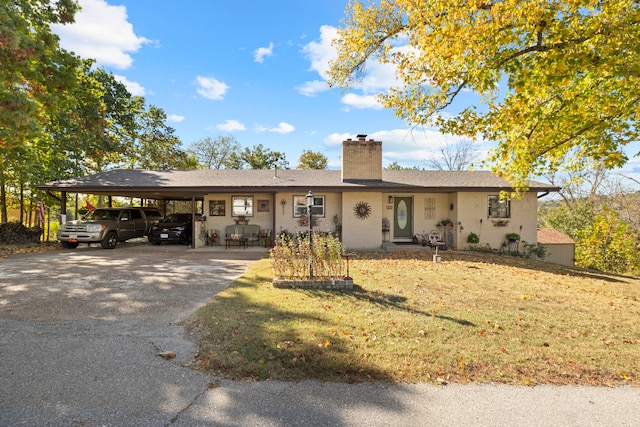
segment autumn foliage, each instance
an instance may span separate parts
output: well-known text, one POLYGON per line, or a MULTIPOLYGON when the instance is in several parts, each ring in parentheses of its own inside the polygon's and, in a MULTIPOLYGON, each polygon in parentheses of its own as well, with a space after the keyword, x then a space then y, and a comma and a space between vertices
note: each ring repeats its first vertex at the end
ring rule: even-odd
POLYGON ((346 16, 334 42, 338 54, 329 71, 330 85, 346 88, 358 86, 367 75, 368 65, 376 62, 396 72, 397 86, 379 90, 379 100, 411 125, 437 125, 445 133, 497 142, 499 147, 490 156, 495 172, 519 186, 525 185, 530 174, 539 175, 575 158, 601 160, 609 169, 626 163, 625 146, 639 138, 640 94, 640 3, 634 0, 605 1, 571 0, 555 1, 519 0, 452 2, 433 0, 385 0, 370 2, 351 0, 346 8, 346 16), (475 93, 471 101, 462 101, 460 94, 475 93))

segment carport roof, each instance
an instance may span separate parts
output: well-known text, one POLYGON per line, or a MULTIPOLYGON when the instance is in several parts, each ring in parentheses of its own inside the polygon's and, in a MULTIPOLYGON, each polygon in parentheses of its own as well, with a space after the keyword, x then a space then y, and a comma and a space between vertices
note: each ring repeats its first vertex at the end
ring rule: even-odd
MULTIPOLYGON (((130 197, 140 197, 154 199, 190 199, 194 196, 201 197, 210 193, 237 193, 241 192, 266 193, 281 191, 368 191, 411 192, 508 191, 512 188, 507 181, 487 171, 430 171, 408 170, 382 170, 382 180, 355 180, 343 181, 341 170, 200 170, 178 171, 126 170, 118 169, 82 177, 50 182, 37 187, 49 191, 62 191, 87 194, 103 194, 130 197)), ((528 184, 531 192, 542 192, 557 191, 559 187, 532 181, 528 184)))

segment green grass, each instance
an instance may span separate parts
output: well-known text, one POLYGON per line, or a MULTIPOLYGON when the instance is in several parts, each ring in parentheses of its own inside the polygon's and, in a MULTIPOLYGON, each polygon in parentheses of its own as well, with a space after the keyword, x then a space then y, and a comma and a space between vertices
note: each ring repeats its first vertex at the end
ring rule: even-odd
POLYGON ((197 369, 235 379, 273 379, 296 380, 307 378, 330 381, 457 382, 495 382, 511 384, 547 384, 640 385, 640 280, 490 254, 444 252, 442 264, 433 264, 430 253, 361 253, 349 264, 356 288, 349 292, 272 288, 271 260, 261 260, 227 289, 184 322, 199 339, 200 349, 195 362, 197 369))

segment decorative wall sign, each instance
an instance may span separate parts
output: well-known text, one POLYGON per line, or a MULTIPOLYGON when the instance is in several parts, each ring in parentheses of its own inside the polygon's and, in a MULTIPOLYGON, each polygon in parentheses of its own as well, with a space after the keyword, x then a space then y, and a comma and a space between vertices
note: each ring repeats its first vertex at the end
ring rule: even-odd
POLYGON ((364 201, 361 201, 356 203, 353 209, 356 217, 363 220, 369 217, 372 211, 372 210, 368 202, 364 201))
POLYGON ((223 200, 211 200, 209 203, 209 216, 225 216, 225 201, 223 200))
POLYGON ((425 198, 424 203, 425 201, 425 219, 434 219, 435 217, 435 198, 425 198))
POLYGON ((257 211, 260 212, 269 212, 270 210, 270 201, 268 200, 258 200, 257 203, 258 203, 257 207, 257 211))

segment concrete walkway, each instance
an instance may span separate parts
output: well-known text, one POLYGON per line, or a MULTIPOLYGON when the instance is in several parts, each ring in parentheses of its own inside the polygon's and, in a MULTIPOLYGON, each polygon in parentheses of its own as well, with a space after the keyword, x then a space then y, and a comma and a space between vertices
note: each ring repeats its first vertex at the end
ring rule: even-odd
POLYGON ((89 247, 38 254, 11 256, 0 263, 0 426, 363 426, 423 426, 427 425, 506 426, 583 426, 640 425, 640 388, 546 387, 513 387, 493 385, 457 385, 353 384, 306 382, 235 382, 212 377, 184 367, 196 350, 177 322, 201 306, 243 272, 256 259, 264 255, 264 250, 188 250, 180 246, 153 247, 142 242, 129 242, 111 250, 89 247), (166 360, 157 355, 162 351, 175 351, 177 358, 166 360))

